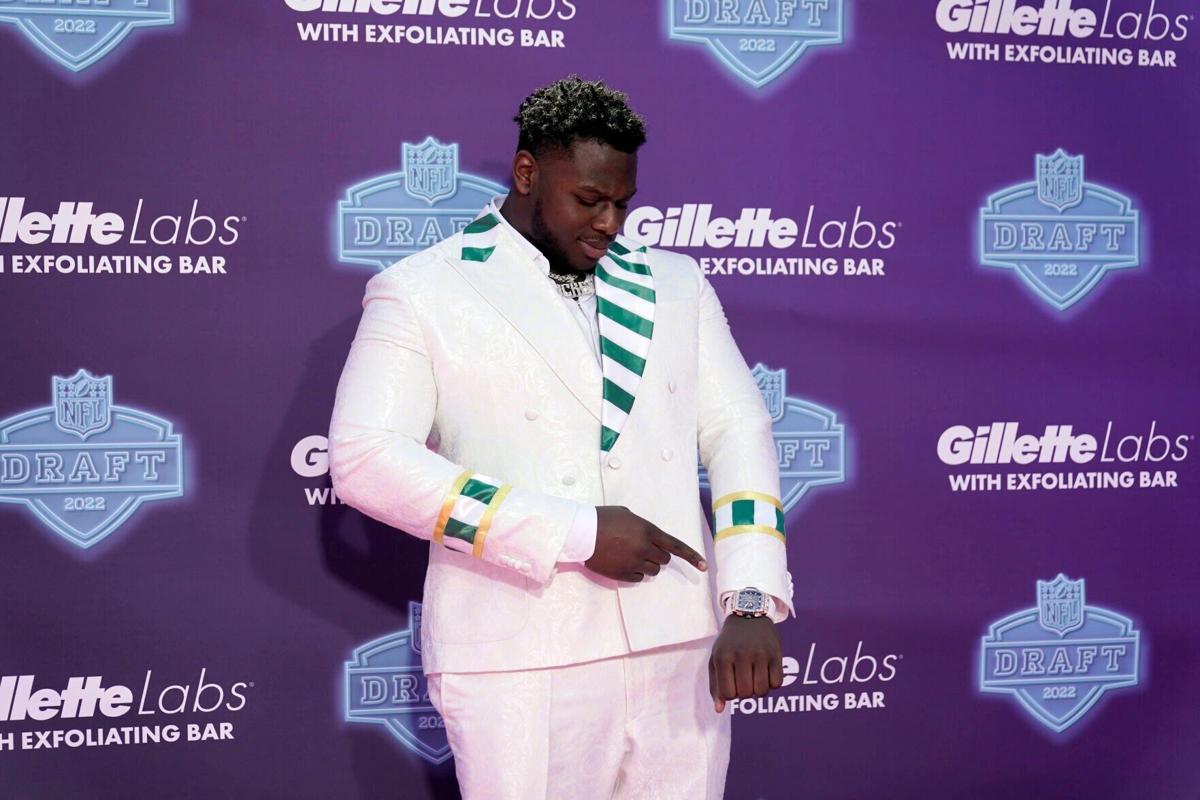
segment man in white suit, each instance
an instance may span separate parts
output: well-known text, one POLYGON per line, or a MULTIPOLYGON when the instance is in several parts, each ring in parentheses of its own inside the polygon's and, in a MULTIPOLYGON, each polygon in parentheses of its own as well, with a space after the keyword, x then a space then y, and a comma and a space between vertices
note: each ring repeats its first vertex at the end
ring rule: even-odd
POLYGON ((432 542, 424 592, 422 653, 432 701, 444 718, 465 798, 720 798, 730 751, 728 699, 761 696, 782 684, 781 648, 775 627, 792 609, 774 440, 762 397, 731 336, 720 303, 692 258, 646 247, 619 234, 635 188, 638 149, 645 141, 643 120, 629 109, 623 94, 573 76, 536 91, 521 104, 516 120, 521 130, 509 194, 490 203, 463 231, 378 273, 367 285, 363 316, 339 385, 330 436, 330 471, 339 497, 370 516, 432 542), (711 476, 714 534, 699 504, 696 452, 711 476))

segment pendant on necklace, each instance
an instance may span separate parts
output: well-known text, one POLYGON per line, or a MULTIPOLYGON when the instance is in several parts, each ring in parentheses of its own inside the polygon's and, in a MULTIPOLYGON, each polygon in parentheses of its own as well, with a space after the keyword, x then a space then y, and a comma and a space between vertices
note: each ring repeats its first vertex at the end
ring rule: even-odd
POLYGON ((560 275, 552 272, 548 274, 561 296, 574 300, 578 300, 583 297, 595 294, 594 274, 590 273, 577 276, 560 275))

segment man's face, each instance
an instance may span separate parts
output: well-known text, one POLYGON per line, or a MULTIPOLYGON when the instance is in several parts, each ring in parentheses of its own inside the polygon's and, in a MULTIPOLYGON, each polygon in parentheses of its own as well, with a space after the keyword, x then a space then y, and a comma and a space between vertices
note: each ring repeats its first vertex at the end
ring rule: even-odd
POLYGON ((546 256, 556 271, 586 272, 592 270, 623 226, 629 202, 636 190, 637 154, 624 153, 596 140, 576 141, 568 151, 557 149, 545 152, 537 158, 537 177, 530 189, 533 206, 531 226, 533 242, 546 256))

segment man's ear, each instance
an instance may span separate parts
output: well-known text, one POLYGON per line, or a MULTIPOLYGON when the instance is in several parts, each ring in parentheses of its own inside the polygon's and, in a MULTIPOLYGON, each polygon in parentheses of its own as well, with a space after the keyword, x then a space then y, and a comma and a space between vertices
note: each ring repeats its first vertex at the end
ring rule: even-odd
POLYGON ((512 170, 512 184, 515 191, 522 196, 529 195, 537 185, 538 177, 538 165, 533 155, 528 150, 520 150, 515 154, 512 170))

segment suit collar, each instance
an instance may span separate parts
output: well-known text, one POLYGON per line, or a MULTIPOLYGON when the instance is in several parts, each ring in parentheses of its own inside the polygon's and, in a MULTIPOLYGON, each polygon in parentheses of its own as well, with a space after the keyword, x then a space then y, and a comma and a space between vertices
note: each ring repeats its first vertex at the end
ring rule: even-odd
POLYGON ((594 418, 601 420, 601 375, 590 345, 551 281, 541 267, 521 245, 526 245, 496 211, 486 208, 463 231, 458 257, 448 259, 448 263, 528 344, 594 418))

